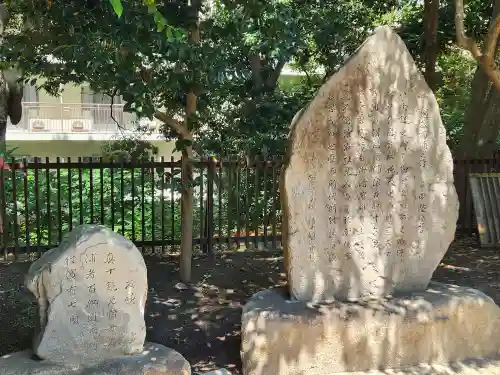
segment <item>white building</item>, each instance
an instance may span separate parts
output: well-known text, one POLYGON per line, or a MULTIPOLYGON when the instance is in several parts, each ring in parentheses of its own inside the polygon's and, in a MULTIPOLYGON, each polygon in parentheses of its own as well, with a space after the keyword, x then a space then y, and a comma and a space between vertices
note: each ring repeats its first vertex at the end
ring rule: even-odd
MULTIPOLYGON (((92 93, 87 85, 77 86, 67 84, 59 97, 52 96, 42 90, 36 90, 34 86, 24 85, 23 114, 21 122, 15 126, 9 123, 6 136, 7 150, 13 150, 13 155, 26 156, 48 157, 52 158, 59 157, 76 159, 80 157, 100 156, 104 142, 119 138, 123 133, 132 132, 137 126, 137 119, 135 115, 124 112, 120 98, 115 98, 112 106, 110 97, 102 94, 92 93)), ((176 157, 181 155, 174 152, 174 142, 166 142, 160 132, 158 121, 146 121, 146 125, 151 131, 142 135, 141 139, 149 141, 159 149, 158 157, 164 156, 168 160, 172 155, 176 157)), ((288 84, 293 84, 301 75, 287 68, 283 72, 281 80, 286 79, 288 84)))
MULTIPOLYGON (((132 114, 124 112, 120 98, 114 99, 112 106, 110 96, 92 93, 87 86, 79 86, 67 85, 59 97, 52 96, 42 90, 36 90, 33 86, 24 85, 23 114, 20 124, 14 126, 8 122, 6 141, 8 150, 14 150, 14 155, 49 157, 61 157, 100 156, 104 142, 115 139, 124 133, 130 132, 136 128, 136 117, 132 114)), ((149 141, 159 148, 159 155, 171 157, 174 147, 173 142, 166 142, 159 131, 157 122, 148 122, 152 132, 143 134, 141 138, 149 141)))

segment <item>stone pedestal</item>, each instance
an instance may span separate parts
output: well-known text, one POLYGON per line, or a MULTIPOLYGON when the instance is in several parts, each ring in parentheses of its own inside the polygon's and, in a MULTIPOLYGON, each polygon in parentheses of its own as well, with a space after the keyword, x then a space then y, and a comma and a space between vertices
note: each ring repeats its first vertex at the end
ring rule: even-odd
POLYGON ((242 352, 243 374, 248 375, 323 375, 348 372, 361 373, 372 370, 383 370, 387 373, 444 374, 458 372, 445 372, 459 366, 463 374, 500 374, 500 362, 483 360, 480 367, 477 358, 495 357, 500 351, 500 308, 487 296, 478 290, 446 284, 431 283, 426 291, 371 303, 355 303, 327 302, 315 305, 286 298, 281 290, 267 290, 255 294, 243 308, 242 323, 242 352), (390 373, 384 369, 393 369, 390 373))
POLYGON ((113 357, 91 366, 74 366, 51 362, 46 360, 34 360, 32 350, 6 355, 0 358, 0 375, 21 375, 25 374, 34 375, 133 375, 191 375, 191 370, 190 365, 184 357, 179 353, 162 345, 147 343, 142 353, 137 355, 113 357))

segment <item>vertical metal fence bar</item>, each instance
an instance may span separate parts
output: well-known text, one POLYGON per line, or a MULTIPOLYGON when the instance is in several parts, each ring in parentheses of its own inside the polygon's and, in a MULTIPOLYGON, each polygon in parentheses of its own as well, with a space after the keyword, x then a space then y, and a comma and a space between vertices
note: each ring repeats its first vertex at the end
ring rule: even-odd
POLYGON ((145 173, 144 166, 145 165, 141 164, 141 174, 140 178, 141 182, 141 239, 142 245, 141 251, 144 252, 145 232, 145 173))
POLYGON ((219 252, 222 248, 222 228, 223 224, 222 217, 222 204, 223 202, 222 197, 224 186, 222 168, 223 170, 223 164, 222 160, 218 160, 218 174, 219 178, 218 201, 218 246, 219 252))
POLYGON ((268 218, 269 220, 268 211, 268 196, 267 192, 268 184, 268 168, 269 164, 267 160, 262 160, 263 172, 263 188, 262 186, 263 192, 263 238, 264 246, 267 250, 268 244, 268 218))
POLYGON ((278 186, 277 180, 278 176, 277 175, 277 161, 276 157, 273 157, 272 164, 272 220, 272 245, 273 251, 277 246, 276 238, 277 234, 276 225, 277 198, 278 191, 277 190, 277 184, 278 186))
POLYGON ((37 249, 37 256, 40 257, 41 255, 41 247, 40 249, 41 241, 41 233, 40 212, 39 189, 39 170, 40 164, 38 158, 35 158, 34 184, 35 192, 35 204, 36 226, 37 249))
POLYGON ((24 207, 24 213, 25 235, 25 241, 28 254, 31 253, 30 246, 30 225, 29 218, 31 211, 29 207, 29 202, 28 167, 28 163, 27 158, 23 158, 23 185, 24 207))
POLYGON ((160 217, 161 225, 161 247, 162 255, 165 251, 165 197, 165 160, 164 156, 161 156, 161 165, 160 169, 161 173, 161 182, 160 186, 161 190, 161 213, 160 217))
POLYGON ((50 158, 46 156, 45 164, 46 162, 46 167, 45 171, 46 175, 46 188, 47 194, 46 198, 47 216, 47 244, 49 247, 53 247, 52 238, 52 206, 51 208, 52 190, 51 181, 50 158))
POLYGON ((236 209, 236 233, 237 241, 236 246, 238 250, 240 248, 241 240, 241 218, 240 195, 241 173, 241 165, 240 160, 236 160, 236 176, 235 187, 236 203, 235 201, 236 209))
POLYGON ((174 165, 175 165, 173 156, 171 156, 170 163, 170 196, 171 230, 171 236, 170 234, 171 242, 171 252, 174 253, 175 251, 175 208, 174 203, 175 195, 174 197, 175 185, 174 176, 175 172, 174 165))
POLYGON ((131 212, 131 224, 132 236, 132 240, 135 244, 136 241, 135 220, 135 200, 136 196, 135 187, 136 189, 135 182, 135 166, 136 165, 132 164, 131 171, 131 191, 132 189, 131 196, 132 201, 131 212))
POLYGON ((120 202, 121 224, 121 232, 122 236, 125 236, 125 193, 124 172, 124 162, 122 157, 121 161, 120 170, 120 202))
POLYGON ((110 175, 110 191, 111 189, 110 198, 111 222, 111 227, 114 232, 115 228, 115 202, 114 195, 115 197, 114 177, 114 173, 115 163, 112 157, 111 160, 112 164, 111 164, 109 169, 110 175))
POLYGON ((83 194, 83 178, 82 174, 83 174, 82 158, 80 156, 78 159, 78 182, 79 190, 78 194, 79 198, 79 223, 80 225, 84 223, 84 215, 83 194))
POLYGON ((11 158, 11 168, 12 190, 12 220, 14 241, 14 245, 13 254, 15 260, 18 256, 19 246, 19 239, 18 216, 17 193, 17 170, 15 158, 11 158))
POLYGON ((203 177, 205 169, 205 162, 204 158, 200 158, 199 169, 200 180, 199 197, 199 236, 200 242, 199 244, 200 248, 200 252, 205 247, 206 241, 204 234, 204 209, 203 211, 204 206, 203 202, 204 198, 204 181, 203 177))
POLYGON ((244 224, 245 232, 245 248, 248 249, 249 245, 249 240, 250 234, 249 230, 250 224, 250 190, 249 186, 250 174, 250 167, 248 157, 245 160, 245 191, 244 196, 245 194, 245 220, 244 224))
POLYGON ((93 158, 90 158, 89 179, 89 197, 90 205, 90 223, 93 224, 94 222, 94 195, 93 184, 94 186, 93 175, 94 163, 93 158))
POLYGON ((105 224, 105 220, 104 217, 105 213, 104 204, 104 168, 103 159, 101 156, 100 158, 99 172, 100 186, 100 224, 105 224))
POLYGON ((227 188, 226 197, 226 214, 227 236, 227 242, 228 250, 231 250, 232 236, 232 223, 231 216, 232 218, 231 212, 232 208, 232 191, 233 185, 232 176, 233 168, 232 164, 232 160, 228 159, 228 163, 226 165, 227 188))
POLYGON ((68 222, 69 231, 72 231, 73 227, 73 212, 72 191, 72 176, 71 159, 72 158, 68 157, 68 203, 69 205, 68 210, 69 220, 68 218, 69 224, 68 222))
POLYGON ((259 191, 260 185, 260 157, 256 155, 254 163, 255 167, 254 169, 255 173, 254 178, 254 196, 255 202, 253 206, 254 207, 254 211, 252 219, 253 223, 254 235, 254 245, 256 250, 258 247, 259 225, 259 218, 260 214, 259 205, 260 189, 259 191))
POLYGON ((56 176, 57 182, 56 180, 57 188, 57 212, 58 220, 57 218, 58 230, 58 243, 60 243, 62 239, 63 235, 63 228, 62 205, 62 199, 61 195, 62 191, 61 184, 61 162, 60 157, 57 157, 56 159, 57 167, 56 172, 56 176))
POLYGON ((464 191, 465 199, 464 198, 465 204, 465 228, 472 229, 473 225, 473 218, 474 212, 472 208, 472 196, 467 182, 468 176, 474 166, 474 160, 464 160, 464 173, 466 180, 464 191))
POLYGON ((464 196, 464 192, 465 186, 468 182, 466 177, 464 177, 464 169, 463 164, 461 159, 454 159, 454 181, 456 190, 459 197, 460 202, 459 207, 459 220, 457 224, 460 229, 463 230, 465 229, 465 204, 462 198, 464 196))
POLYGON ((207 175, 207 201, 206 206, 205 219, 206 245, 205 252, 210 255, 213 255, 213 245, 214 223, 214 186, 215 166, 215 162, 213 156, 207 159, 208 166, 207 175))

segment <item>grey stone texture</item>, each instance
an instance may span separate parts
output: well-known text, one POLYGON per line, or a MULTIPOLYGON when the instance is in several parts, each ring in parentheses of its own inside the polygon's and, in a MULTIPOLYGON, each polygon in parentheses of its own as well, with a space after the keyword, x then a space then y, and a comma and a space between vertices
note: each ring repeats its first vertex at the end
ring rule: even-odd
POLYGON ((147 343, 140 354, 129 356, 118 356, 104 360, 91 366, 77 366, 47 361, 41 361, 33 359, 33 351, 28 351, 20 352, 7 355, 0 358, 0 375, 191 375, 191 370, 190 365, 184 357, 179 353, 173 350, 158 344, 147 343))
POLYGON ((34 351, 40 358, 58 363, 91 365, 114 356, 137 354, 142 352, 146 333, 144 313, 147 296, 147 272, 144 260, 140 252, 131 241, 101 225, 82 225, 67 234, 59 246, 43 254, 30 268, 25 280, 26 286, 35 296, 38 301, 40 320, 39 333, 34 341, 34 351))
POLYGON ((378 299, 397 293, 425 290, 433 273, 453 240, 458 216, 458 200, 453 181, 453 163, 436 99, 400 37, 390 27, 380 27, 360 47, 341 69, 327 80, 309 106, 295 116, 291 129, 287 163, 283 174, 284 246, 288 279, 292 295, 299 300, 317 302, 332 299, 347 301, 378 299))
POLYGON ((242 367, 244 375, 319 375, 343 373, 364 373, 371 370, 375 374, 500 374, 499 358, 500 342, 500 309, 488 296, 474 289, 431 282, 427 291, 391 299, 361 303, 336 302, 315 304, 288 300, 281 289, 267 290, 255 294, 242 309, 242 367))

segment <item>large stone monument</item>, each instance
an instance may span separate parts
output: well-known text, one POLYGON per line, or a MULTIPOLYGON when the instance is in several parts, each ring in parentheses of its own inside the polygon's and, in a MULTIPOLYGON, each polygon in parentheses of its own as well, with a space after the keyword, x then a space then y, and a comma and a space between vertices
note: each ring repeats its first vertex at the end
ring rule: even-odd
POLYGON ((143 374, 190 375, 190 365, 179 353, 164 346, 145 342, 146 329, 144 319, 145 304, 147 297, 147 271, 142 255, 132 242, 102 225, 84 225, 76 228, 66 236, 59 246, 43 254, 41 258, 32 264, 26 278, 26 286, 36 297, 39 307, 39 332, 34 341, 33 350, 10 355, 0 360, 0 375, 34 374, 38 373, 55 375, 128 374, 139 375, 143 374))
MULTIPOLYGON (((312 102, 294 118, 291 128, 287 163, 282 173, 281 189, 284 215, 283 240, 289 291, 269 290, 255 294, 242 310, 242 358, 244 375, 324 375, 334 373, 392 369, 396 371, 413 367, 414 373, 440 373, 433 370, 424 371, 421 366, 448 365, 454 361, 496 355, 500 349, 500 310, 490 298, 477 290, 430 282, 433 273, 453 240, 458 213, 458 200, 453 182, 453 163, 436 100, 400 37, 390 27, 380 27, 321 88, 312 102)), ((484 374, 500 373, 494 361, 484 374)))

